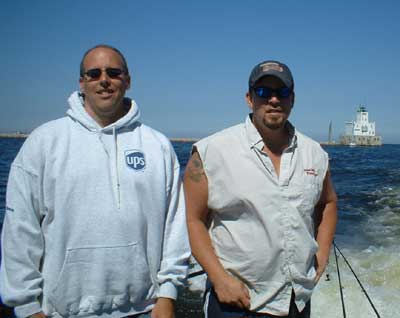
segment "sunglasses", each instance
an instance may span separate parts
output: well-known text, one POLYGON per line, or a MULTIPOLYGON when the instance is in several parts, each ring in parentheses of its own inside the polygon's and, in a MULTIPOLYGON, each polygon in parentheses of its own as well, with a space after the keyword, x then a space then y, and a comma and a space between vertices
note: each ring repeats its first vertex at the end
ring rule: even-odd
POLYGON ((253 88, 253 90, 258 97, 267 99, 271 97, 273 95, 271 94, 275 94, 279 97, 282 98, 286 98, 290 96, 292 92, 292 89, 285 87, 280 88, 276 89, 272 89, 267 87, 256 87, 258 88, 253 88))
MULTIPOLYGON (((85 72, 84 75, 86 75, 89 79, 90 80, 97 80, 101 77, 102 71, 102 69, 98 68, 93 68, 95 69, 90 69, 85 72)), ((125 71, 121 69, 117 68, 106 68, 104 70, 109 78, 113 79, 117 78, 122 75, 125 71)))

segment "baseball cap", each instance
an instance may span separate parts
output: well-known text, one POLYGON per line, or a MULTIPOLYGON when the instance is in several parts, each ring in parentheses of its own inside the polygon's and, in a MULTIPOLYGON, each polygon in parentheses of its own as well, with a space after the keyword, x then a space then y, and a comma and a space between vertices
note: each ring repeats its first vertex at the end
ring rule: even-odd
POLYGON ((253 69, 250 75, 249 80, 249 87, 253 87, 256 82, 261 78, 265 76, 273 76, 278 78, 289 88, 294 88, 294 83, 293 78, 290 70, 286 65, 278 61, 272 60, 267 60, 256 65, 253 69))

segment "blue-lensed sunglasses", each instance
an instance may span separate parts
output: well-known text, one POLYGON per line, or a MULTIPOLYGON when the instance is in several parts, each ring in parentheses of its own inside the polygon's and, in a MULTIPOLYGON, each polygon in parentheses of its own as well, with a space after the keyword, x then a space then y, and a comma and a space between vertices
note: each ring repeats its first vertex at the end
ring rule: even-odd
POLYGON ((253 90, 257 96, 263 98, 267 99, 271 97, 274 94, 281 98, 286 98, 290 96, 292 92, 292 89, 285 87, 274 89, 266 87, 256 87, 258 88, 253 88, 253 90))

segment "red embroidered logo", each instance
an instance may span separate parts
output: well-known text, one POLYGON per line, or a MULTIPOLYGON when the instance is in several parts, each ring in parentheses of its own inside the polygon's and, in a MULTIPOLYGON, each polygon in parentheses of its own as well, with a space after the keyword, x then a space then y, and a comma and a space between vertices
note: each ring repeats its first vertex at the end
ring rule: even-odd
POLYGON ((304 169, 304 172, 308 175, 318 176, 318 173, 314 170, 316 169, 310 168, 308 169, 304 169))

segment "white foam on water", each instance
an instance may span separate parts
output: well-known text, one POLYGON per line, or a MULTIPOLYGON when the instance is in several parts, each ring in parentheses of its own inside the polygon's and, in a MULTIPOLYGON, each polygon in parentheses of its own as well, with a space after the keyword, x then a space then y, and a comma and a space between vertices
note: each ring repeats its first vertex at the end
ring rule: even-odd
MULTIPOLYGON (((381 317, 400 317, 400 247, 385 248, 372 246, 362 251, 349 249, 341 250, 361 282, 380 316, 381 317)), ((343 317, 343 313, 338 280, 335 258, 332 251, 329 264, 326 272, 329 273, 330 281, 326 281, 324 275, 315 290, 312 299, 312 318, 324 317, 328 318, 343 317)), ((355 317, 372 318, 377 316, 357 281, 339 253, 337 253, 340 274, 342 282, 346 316, 349 317, 355 317)))
MULTIPOLYGON (((375 307, 381 317, 400 317, 400 187, 384 187, 373 192, 379 199, 368 204, 369 208, 360 208, 365 218, 358 226, 354 233, 345 233, 338 237, 339 247, 361 282, 375 307), (367 239, 364 243, 365 249, 357 240, 358 236, 367 239)), ((327 317, 325 318, 343 317, 343 313, 338 280, 335 257, 332 250, 329 264, 326 271, 330 277, 330 281, 325 281, 323 277, 314 292, 312 299, 312 318, 327 317)), ((347 317, 373 318, 377 316, 354 276, 339 253, 337 253, 339 266, 342 282, 346 314, 347 317)))

